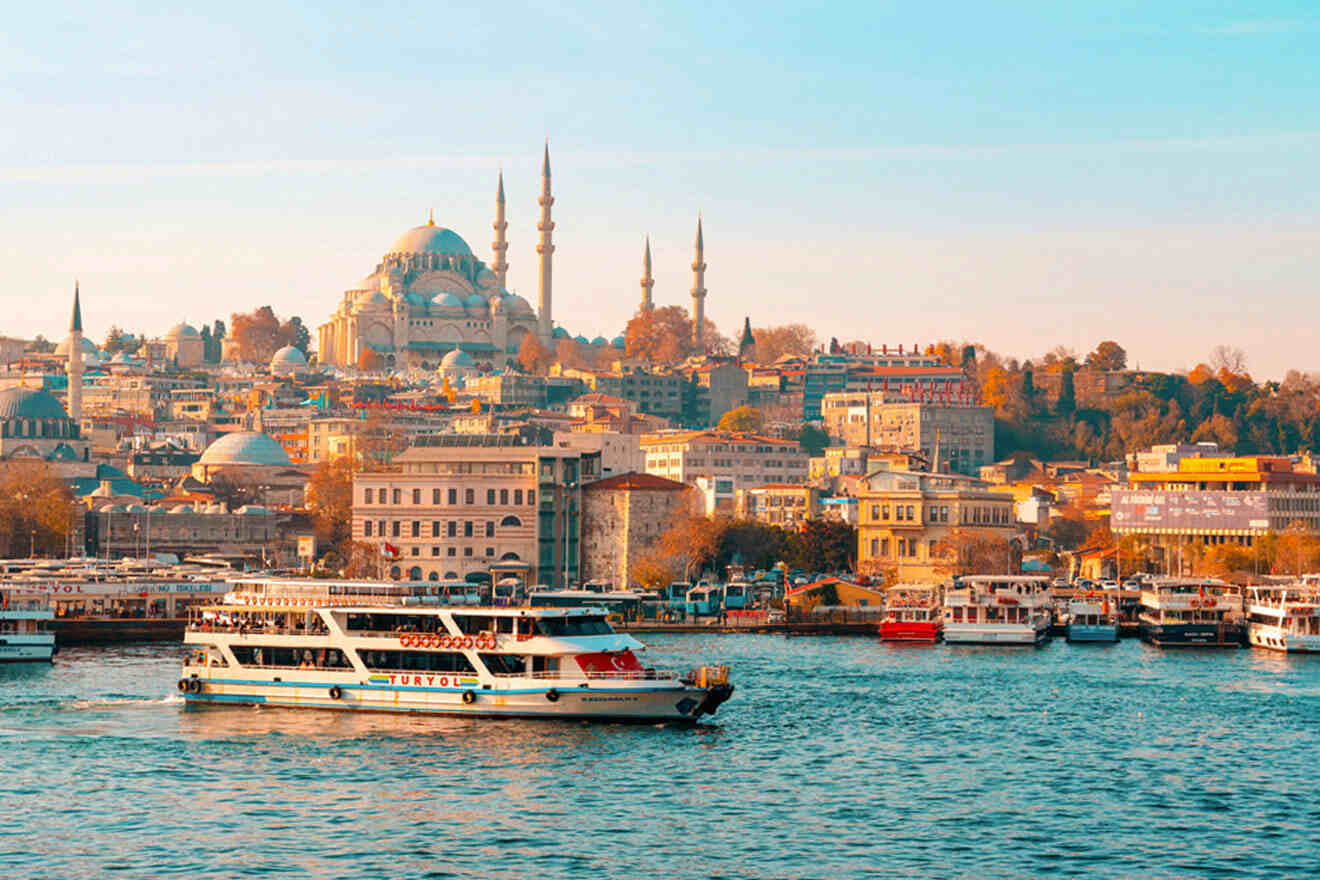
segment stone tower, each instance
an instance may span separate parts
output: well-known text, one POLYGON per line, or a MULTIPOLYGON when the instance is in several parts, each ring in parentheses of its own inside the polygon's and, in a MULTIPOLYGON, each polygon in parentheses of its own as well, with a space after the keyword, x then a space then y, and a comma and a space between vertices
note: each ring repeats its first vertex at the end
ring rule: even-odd
POLYGON ((496 277, 501 290, 507 289, 506 278, 508 266, 507 257, 508 244, 506 237, 507 225, 505 210, 505 196, 502 173, 502 169, 499 174, 497 195, 496 214, 493 226, 496 234, 496 238, 492 245, 494 258, 491 268, 496 277))
POLYGON ((538 309, 538 334, 541 338, 542 343, 548 347, 553 344, 552 299, 552 257, 554 250, 552 235, 554 227, 551 209, 555 199, 551 194, 551 174, 547 140, 544 153, 542 176, 542 192, 538 201, 541 208, 541 217, 537 227, 541 237, 536 249, 540 259, 538 309))
POLYGON ((693 326, 693 344, 698 354, 704 353, 704 303, 707 293, 704 284, 704 273, 707 267, 704 258, 704 246, 702 226, 702 221, 699 214, 695 245, 695 257, 692 267, 694 274, 694 284, 691 294, 693 302, 692 316, 693 326))
POLYGON ((644 255, 644 274, 640 284, 642 291, 641 309, 648 312, 654 309, 652 294, 652 289, 654 285, 654 280, 652 276, 652 261, 648 235, 646 239, 644 255))
POLYGON ((68 393, 68 417, 76 423, 80 422, 82 410, 82 379, 84 371, 83 356, 83 331, 80 304, 79 282, 75 281, 75 295, 70 325, 69 346, 67 365, 68 393))

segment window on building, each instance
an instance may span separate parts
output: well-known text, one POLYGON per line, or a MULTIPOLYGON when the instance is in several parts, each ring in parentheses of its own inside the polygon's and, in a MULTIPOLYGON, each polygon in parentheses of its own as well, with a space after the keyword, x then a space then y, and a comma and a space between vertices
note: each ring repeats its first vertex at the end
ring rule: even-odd
POLYGON ((456 548, 452 546, 447 548, 447 556, 452 557, 456 556, 456 548))
POLYGON ((890 543, 888 537, 880 540, 880 549, 879 556, 882 558, 888 558, 890 554, 889 549, 890 543))
POLYGON ((448 504, 452 506, 457 504, 457 489, 451 487, 448 491, 448 504))
POLYGON ((432 521, 431 526, 431 537, 441 537, 441 525, 440 521, 432 521))
POLYGON ((411 556, 415 557, 420 555, 420 547, 415 546, 411 548, 411 556))
POLYGON ((469 546, 464 548, 464 556, 469 557, 473 556, 473 548, 469 546))
POLYGON ((364 492, 364 503, 368 505, 372 504, 373 500, 374 490, 371 488, 366 488, 364 492))
POLYGON ((513 503, 516 505, 521 505, 523 502, 523 491, 519 489, 514 490, 514 498, 513 503))
POLYGON ((421 536, 421 525, 420 521, 411 521, 411 537, 417 538, 421 536))
POLYGON ((452 520, 447 523, 447 535, 450 537, 457 537, 457 521, 452 520))
POLYGON ((492 506, 496 504, 496 489, 488 489, 486 493, 486 504, 492 506))
POLYGON ((431 546, 431 556, 436 557, 440 556, 440 548, 437 546, 431 546))
POLYGON ((532 507, 535 503, 535 490, 527 490, 526 496, 527 498, 527 505, 532 507))
POLYGON ((392 502, 395 506, 401 503, 401 490, 396 488, 392 490, 392 502))
POLYGON ((915 521, 914 514, 914 505, 906 505, 906 518, 908 522, 915 521))
POLYGON ((378 520, 377 523, 377 533, 380 537, 384 537, 386 533, 386 524, 384 520, 378 520))
POLYGON ((485 547, 485 556, 493 558, 495 554, 495 547, 485 547))
POLYGON ((364 529, 363 531, 364 537, 372 537, 372 522, 368 520, 363 523, 364 529))
POLYGON ((393 521, 391 525, 391 535, 394 537, 400 537, 401 533, 401 525, 400 521, 393 521))
POLYGON ((509 490, 505 489, 500 489, 500 498, 499 503, 502 505, 509 505, 509 490))
POLYGON ((464 521, 464 537, 473 537, 474 533, 474 525, 472 521, 464 521))
POLYGON ((441 501, 441 490, 438 488, 432 488, 432 499, 431 503, 436 506, 440 505, 441 501))
POLYGON ((880 509, 879 505, 872 504, 870 508, 870 518, 873 520, 879 520, 879 513, 880 509))
POLYGON ((870 555, 874 557, 878 556, 879 552, 879 539, 872 538, 870 542, 870 555))
POLYGON ((412 505, 419 505, 422 503, 421 498, 421 488, 414 488, 412 491, 412 505))
POLYGON ((470 488, 465 490, 464 495, 464 503, 467 505, 471 505, 475 504, 475 490, 470 488))
POLYGON ((489 538, 495 536, 495 523, 492 521, 487 521, 485 528, 485 536, 489 538))

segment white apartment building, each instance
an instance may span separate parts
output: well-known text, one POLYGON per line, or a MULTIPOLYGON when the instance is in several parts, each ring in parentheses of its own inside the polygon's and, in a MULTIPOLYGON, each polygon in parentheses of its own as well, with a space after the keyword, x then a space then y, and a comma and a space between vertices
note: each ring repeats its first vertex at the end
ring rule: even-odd
POLYGON ((807 478, 809 457, 796 441, 788 441, 754 435, 714 431, 669 431, 643 435, 641 441, 647 473, 698 487, 707 515, 719 512, 733 514, 738 491, 769 484, 804 483, 807 478))

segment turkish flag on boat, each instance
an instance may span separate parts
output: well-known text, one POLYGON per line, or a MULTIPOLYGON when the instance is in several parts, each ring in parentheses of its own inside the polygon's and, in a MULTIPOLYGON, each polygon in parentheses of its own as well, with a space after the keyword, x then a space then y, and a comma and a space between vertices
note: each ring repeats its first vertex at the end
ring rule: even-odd
POLYGON ((632 672, 640 671, 644 668, 630 649, 618 652, 598 652, 579 655, 575 658, 583 672, 590 673, 632 672))

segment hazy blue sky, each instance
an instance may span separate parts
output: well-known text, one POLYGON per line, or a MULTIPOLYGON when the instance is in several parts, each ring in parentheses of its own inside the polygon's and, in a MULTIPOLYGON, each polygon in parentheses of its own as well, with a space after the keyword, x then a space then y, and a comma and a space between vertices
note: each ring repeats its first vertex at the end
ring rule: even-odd
POLYGON ((542 138, 550 137, 556 200, 555 319, 573 333, 616 335, 636 307, 643 234, 653 237, 657 302, 689 304, 691 247, 697 210, 706 218, 708 313, 729 333, 750 313, 754 325, 805 320, 822 335, 890 343, 972 338, 1014 356, 1034 356, 1061 342, 1084 353, 1103 338, 1117 338, 1143 367, 1189 367, 1223 341, 1243 346, 1256 377, 1279 376, 1289 367, 1320 370, 1315 314, 1320 217, 1320 8, 1313 2, 756 3, 571 4, 550 2, 345 4, 222 3, 148 13, 146 3, 30 4, 7 12, 0 44, 0 256, 5 270, 3 333, 63 335, 74 276, 82 278, 87 331, 99 341, 111 323, 156 335, 183 318, 198 323, 266 303, 316 326, 404 229, 425 221, 428 207, 489 261, 495 174, 503 166, 509 198, 510 287, 534 301, 537 172, 542 138))

